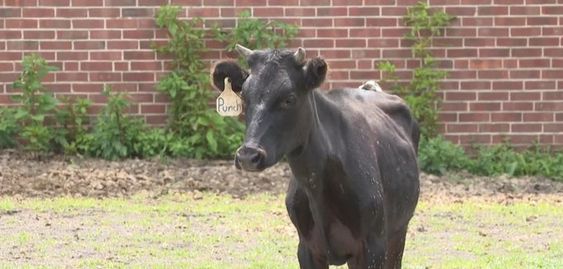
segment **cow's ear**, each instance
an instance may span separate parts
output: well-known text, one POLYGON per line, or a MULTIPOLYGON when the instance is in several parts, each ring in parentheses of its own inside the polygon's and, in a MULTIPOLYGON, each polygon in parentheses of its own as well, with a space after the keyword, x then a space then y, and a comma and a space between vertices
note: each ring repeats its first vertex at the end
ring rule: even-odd
POLYGON ((319 57, 315 57, 308 61, 304 67, 305 71, 305 75, 306 87, 310 89, 318 88, 324 81, 327 73, 327 68, 328 68, 327 64, 323 59, 319 57))
POLYGON ((213 85, 217 90, 222 91, 224 90, 224 81, 225 77, 229 77, 232 84, 232 88, 234 92, 239 92, 242 90, 242 86, 244 82, 248 76, 248 72, 241 67, 237 62, 233 61, 223 61, 216 64, 211 74, 213 83, 213 85))

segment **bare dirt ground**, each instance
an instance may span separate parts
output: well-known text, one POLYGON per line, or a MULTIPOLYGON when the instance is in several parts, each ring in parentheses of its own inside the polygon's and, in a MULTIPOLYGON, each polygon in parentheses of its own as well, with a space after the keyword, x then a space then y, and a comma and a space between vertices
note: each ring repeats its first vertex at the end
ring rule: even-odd
MULTIPOLYGON (((256 198, 256 194, 284 194, 291 173, 287 164, 281 163, 261 173, 249 173, 236 170, 231 161, 157 160, 129 160, 118 162, 58 156, 38 158, 15 152, 5 151, 0 154, 0 201, 15 201, 0 206, 0 255, 0 266, 94 267, 162 265, 167 264, 177 268, 222 268, 234 261, 242 268, 295 268, 295 232, 285 215, 282 197, 274 195, 256 198), (125 200, 105 199, 29 199, 65 197, 134 198, 125 200), (256 257, 270 257, 260 265, 256 257), (188 199, 169 200, 177 194, 188 199), (209 193, 227 194, 214 199, 209 193), (147 198, 137 202, 139 196, 147 198), (292 261, 291 267, 284 261, 292 261)), ((421 202, 409 231, 407 268, 471 268, 490 267, 492 261, 502 261, 498 268, 550 267, 556 268, 563 263, 562 232, 558 213, 551 214, 563 204, 563 183, 535 177, 513 178, 502 176, 491 178, 460 173, 443 176, 421 175, 421 202)))
MULTIPOLYGON (((284 193, 291 174, 288 164, 282 163, 260 173, 249 173, 235 169, 231 161, 162 160, 128 160, 117 162, 111 162, 103 160, 56 156, 39 159, 23 154, 7 151, 0 153, 0 196, 37 197, 75 196, 82 197, 126 197, 141 192, 156 196, 172 193, 192 193, 197 196, 199 192, 225 193, 236 197, 265 192, 275 194, 284 193)), ((505 176, 491 178, 459 173, 442 176, 421 174, 421 191, 422 199, 434 198, 443 199, 454 199, 468 197, 506 200, 521 199, 528 200, 552 198, 559 202, 563 197, 563 183, 537 177, 512 178, 505 176)))

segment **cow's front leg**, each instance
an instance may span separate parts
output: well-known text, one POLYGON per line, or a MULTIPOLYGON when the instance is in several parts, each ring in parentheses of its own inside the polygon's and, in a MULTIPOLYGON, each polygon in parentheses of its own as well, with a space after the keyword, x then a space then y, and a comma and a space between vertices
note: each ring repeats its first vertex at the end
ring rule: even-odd
POLYGON ((359 248, 357 252, 351 258, 348 262, 349 269, 383 269, 385 262, 385 256, 386 250, 385 245, 385 240, 382 238, 378 238, 374 236, 370 236, 359 248))
POLYGON ((328 269, 329 267, 326 257, 318 255, 314 255, 310 249, 304 244, 300 242, 298 246, 298 259, 301 269, 328 269))

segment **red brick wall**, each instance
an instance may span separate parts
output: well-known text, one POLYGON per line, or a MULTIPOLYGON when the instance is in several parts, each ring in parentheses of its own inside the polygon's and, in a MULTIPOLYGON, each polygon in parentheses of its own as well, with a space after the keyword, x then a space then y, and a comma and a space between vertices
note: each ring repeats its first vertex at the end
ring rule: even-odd
MULTIPOLYGON (((155 92, 154 85, 165 72, 166 59, 157 55, 149 48, 152 41, 166 39, 165 32, 156 29, 152 18, 156 7, 170 2, 184 6, 186 17, 202 16, 208 24, 218 22, 226 26, 234 26, 236 14, 245 8, 251 10, 254 17, 272 18, 298 24, 301 29, 300 37, 292 43, 292 47, 303 46, 309 55, 323 55, 330 64, 329 80, 323 87, 356 86, 365 80, 381 78, 375 67, 381 59, 390 60, 397 64, 403 77, 409 77, 408 69, 416 66, 407 43, 402 37, 406 30, 401 21, 407 6, 415 4, 416 0, 167 0, 0 0, 0 105, 9 104, 9 95, 14 93, 10 85, 20 70, 19 62, 25 53, 38 52, 61 70, 49 76, 47 85, 58 95, 82 95, 95 101, 94 111, 103 106, 102 85, 106 83, 128 92, 138 103, 131 112, 143 114, 150 123, 162 123, 166 118, 166 98, 155 92)), ((496 143, 507 137, 515 144, 528 144, 535 140, 548 144, 563 146, 563 0, 429 0, 430 4, 458 17, 443 37, 437 39, 433 50, 442 67, 451 73, 443 85, 442 128, 448 139, 465 144, 473 142, 496 143)), ((210 40, 205 58, 212 61, 228 57, 219 43, 210 40)))

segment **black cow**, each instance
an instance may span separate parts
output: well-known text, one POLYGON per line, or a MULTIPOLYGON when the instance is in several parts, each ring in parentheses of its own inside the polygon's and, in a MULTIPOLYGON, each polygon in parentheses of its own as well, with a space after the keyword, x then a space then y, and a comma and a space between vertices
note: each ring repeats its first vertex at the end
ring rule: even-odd
POLYGON ((408 223, 413 215, 419 195, 419 177, 416 157, 419 137, 418 127, 407 106, 399 97, 381 92, 361 89, 341 89, 324 92, 317 89, 326 77, 327 63, 319 57, 306 61, 304 49, 300 48, 295 52, 287 50, 267 50, 253 51, 239 45, 236 50, 246 57, 250 70, 246 71, 233 61, 225 61, 217 64, 212 74, 214 86, 222 91, 225 77, 231 78, 234 92, 240 92, 245 104, 246 135, 244 145, 237 151, 235 159, 236 167, 249 171, 261 171, 277 163, 282 157, 286 156, 294 176, 289 183, 286 205, 291 220, 297 229, 299 237, 298 258, 301 268, 326 268, 330 265, 340 265, 347 263, 349 268, 400 268, 408 223))

